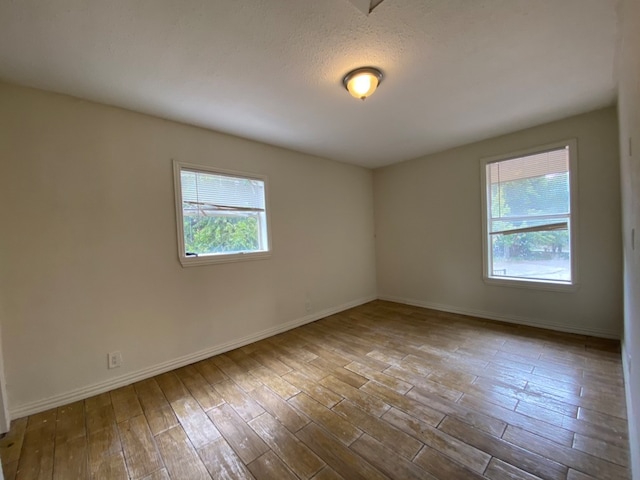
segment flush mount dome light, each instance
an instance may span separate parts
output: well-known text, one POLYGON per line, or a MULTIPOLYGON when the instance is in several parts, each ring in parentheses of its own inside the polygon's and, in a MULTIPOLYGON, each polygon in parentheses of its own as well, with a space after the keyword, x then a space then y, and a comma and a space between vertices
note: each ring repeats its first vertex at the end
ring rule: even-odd
POLYGON ((378 86, 382 82, 383 75, 381 71, 372 67, 365 67, 356 69, 350 72, 344 77, 343 82, 345 87, 353 97, 364 100, 369 96, 374 93, 378 86))

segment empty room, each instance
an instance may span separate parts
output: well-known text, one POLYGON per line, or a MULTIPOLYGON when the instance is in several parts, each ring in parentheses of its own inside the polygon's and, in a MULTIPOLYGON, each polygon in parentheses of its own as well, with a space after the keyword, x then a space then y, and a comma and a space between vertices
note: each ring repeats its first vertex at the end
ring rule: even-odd
POLYGON ((213 479, 640 480, 640 131, 640 0, 0 0, 0 480, 188 480, 213 479))

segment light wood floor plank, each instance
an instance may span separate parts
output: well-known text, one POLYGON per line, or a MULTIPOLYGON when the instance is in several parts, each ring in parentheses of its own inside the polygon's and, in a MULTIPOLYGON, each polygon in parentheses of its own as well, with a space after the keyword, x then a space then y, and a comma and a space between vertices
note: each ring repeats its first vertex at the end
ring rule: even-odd
POLYGON ((159 409, 169 404, 164 394, 155 379, 150 379, 135 383, 134 388, 144 412, 151 410, 159 409))
POLYGON ((220 433, 200 406, 193 397, 183 397, 171 403, 171 406, 179 421, 194 447, 199 448, 219 438, 220 433))
MULTIPOLYGON (((129 476, 126 467, 125 461, 122 453, 118 452, 117 454, 104 458, 100 463, 95 466, 95 470, 91 476, 91 480, 129 480, 129 476)), ((79 479, 83 477, 75 477, 79 479)))
MULTIPOLYGON (((224 381, 214 385, 215 389, 228 404, 246 421, 248 421, 264 413, 264 409, 233 381, 224 381)), ((259 383, 254 387, 256 388, 261 387, 259 383)))
POLYGON ((353 451, 340 443, 335 441, 334 438, 314 423, 310 423, 295 435, 304 442, 314 453, 335 470, 341 473, 344 478, 351 480, 383 480, 389 478, 376 469, 353 451))
MULTIPOLYGON (((356 388, 344 382, 331 374, 319 381, 320 384, 349 400, 370 414, 378 417, 384 414, 390 407, 387 403, 376 396, 370 394, 363 389, 356 388)), ((403 396, 394 391, 397 396, 403 396)))
POLYGON ((151 474, 143 479, 141 480, 171 480, 168 473, 166 469, 161 469, 151 474))
POLYGON ((137 479, 148 475, 164 467, 162 459, 154 441, 146 420, 142 414, 118 424, 118 428, 120 436, 128 470, 132 478, 137 479))
POLYGON ((285 401, 264 385, 253 390, 250 394, 267 412, 277 419, 284 426, 294 433, 306 425, 310 422, 309 418, 304 415, 300 412, 292 407, 285 401))
POLYGON ((51 479, 53 475, 54 461, 55 421, 55 415, 45 412, 46 416, 36 415, 38 419, 31 423, 31 416, 27 425, 27 430, 25 434, 17 469, 16 476, 16 480, 29 480, 33 479, 40 480, 51 479))
POLYGON ((129 419, 133 418, 142 414, 142 408, 137 395, 133 386, 129 385, 118 389, 111 392, 111 401, 115 415, 116 422, 119 423, 129 419))
POLYGON ((482 480, 482 475, 472 471, 459 464, 441 453, 437 450, 425 445, 415 458, 414 463, 438 478, 454 480, 482 480))
POLYGON ((435 480, 435 478, 427 473, 417 465, 400 456, 396 455, 373 438, 365 434, 355 441, 351 448, 366 460, 372 465, 392 479, 421 480, 435 480))
POLYGON ((211 477, 192 445, 184 431, 179 425, 160 434, 156 437, 157 445, 165 464, 167 472, 172 480, 211 480, 211 477))
POLYGON ((422 447, 422 443, 384 420, 369 414, 362 410, 354 404, 347 400, 344 400, 337 405, 332 410, 342 416, 356 427, 365 432, 387 448, 401 455, 410 460, 415 456, 422 447))
POLYGON ((542 478, 546 480, 565 480, 568 468, 560 463, 550 460, 527 449, 518 447, 508 442, 476 429, 452 417, 447 417, 439 427, 442 431, 463 441, 501 460, 542 478))
POLYGON ((302 479, 309 479, 326 465, 307 447, 302 443, 279 422, 268 413, 266 413, 250 421, 249 424, 258 434, 262 439, 288 466, 295 474, 302 479))
POLYGON ((350 444, 358 438, 362 433, 361 431, 339 415, 325 407, 302 392, 289 400, 291 404, 329 432, 346 445, 350 444))
POLYGON ((517 468, 496 458, 492 458, 484 474, 485 477, 491 480, 540 480, 540 477, 535 476, 517 468))
POLYGON ((56 445, 55 452, 54 461, 53 480, 81 479, 89 477, 87 440, 85 436, 81 436, 70 440, 66 440, 56 445))
POLYGON ((208 383, 212 385, 228 380, 228 376, 223 373, 215 364, 211 358, 210 358, 197 363, 194 366, 202 376, 206 379, 208 383))
POLYGON ((271 450, 258 458, 247 466, 257 480, 297 480, 298 478, 271 450))
POLYGON ((145 411, 145 415, 151 431, 154 436, 178 425, 179 423, 174 410, 168 403, 159 408, 152 410, 145 411))
POLYGON ((342 400, 342 396, 317 383, 310 378, 299 372, 295 371, 285 375, 285 379, 299 388, 303 392, 326 407, 331 408, 336 404, 342 400))
POLYGON ((312 480, 346 480, 328 465, 312 478, 312 480))
POLYGON ((28 418, 25 417, 20 419, 12 421, 10 427, 10 431, 2 438, 0 438, 0 449, 3 466, 8 464, 17 462, 19 460, 27 425, 28 418))
POLYGON ((393 408, 383 416, 383 419, 391 424, 412 435, 426 445, 438 450, 453 459, 466 466, 470 469, 479 473, 483 473, 487 466, 491 457, 490 455, 431 426, 399 410, 393 408))
POLYGON ((101 394, 85 399, 85 411, 88 412, 96 408, 104 407, 111 404, 111 399, 110 392, 106 392, 101 394))
POLYGON ((187 366, 177 371, 176 373, 185 386, 200 405, 205 412, 224 403, 224 399, 222 397, 193 366, 187 366))
POLYGON ((253 476, 242 461, 229 445, 224 438, 221 437, 198 450, 200 456, 204 464, 211 475, 214 479, 227 480, 253 480, 253 476))
POLYGON ((115 423, 108 427, 97 431, 88 435, 88 447, 89 471, 93 476, 101 469, 105 468, 103 464, 107 464, 111 469, 111 461, 112 457, 122 454, 122 447, 117 427, 115 423))
POLYGON ((116 425, 116 421, 114 411, 110 401, 108 403, 102 406, 98 406, 90 410, 86 410, 86 425, 87 433, 91 435, 99 431, 116 425))
POLYGON ((229 405, 224 404, 221 406, 210 410, 208 414, 231 447, 243 461, 247 464, 251 462, 269 450, 268 446, 262 440, 229 405))
POLYGON ((603 480, 623 480, 628 477, 628 469, 585 453, 556 443, 528 432, 518 427, 509 426, 503 438, 507 441, 519 446, 527 449, 545 457, 584 473, 594 474, 594 476, 603 480))
POLYGON ((155 377, 156 381, 163 393, 169 403, 172 403, 191 396, 186 388, 174 372, 169 372, 155 377))

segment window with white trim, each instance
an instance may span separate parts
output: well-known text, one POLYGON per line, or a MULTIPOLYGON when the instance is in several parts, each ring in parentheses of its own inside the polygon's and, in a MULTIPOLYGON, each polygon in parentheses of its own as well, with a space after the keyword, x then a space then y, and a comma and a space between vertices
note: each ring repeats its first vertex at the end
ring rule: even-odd
POLYGON ((174 162, 174 180, 175 184, 179 258, 183 266, 265 258, 270 252, 267 218, 266 185, 266 178, 258 175, 224 171, 203 166, 174 162))
POLYGON ((557 288, 576 285, 575 235, 576 231, 576 144, 575 139, 519 153, 482 160, 484 233, 484 277, 489 283, 512 284, 557 288))

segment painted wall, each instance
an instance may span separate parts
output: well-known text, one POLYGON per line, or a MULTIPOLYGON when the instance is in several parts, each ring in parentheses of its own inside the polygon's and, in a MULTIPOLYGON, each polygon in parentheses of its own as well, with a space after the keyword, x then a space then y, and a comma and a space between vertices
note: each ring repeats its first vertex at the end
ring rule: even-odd
POLYGON ((634 480, 640 480, 640 236, 640 0, 625 0, 620 6, 621 32, 621 42, 618 60, 620 144, 621 174, 624 271, 624 328, 623 355, 627 385, 627 399, 633 476, 634 480), (635 229, 635 249, 632 243, 632 233, 635 229))
POLYGON ((618 137, 616 109, 608 108, 421 158, 374 171, 374 184, 378 294, 382 298, 450 311, 571 331, 618 337, 621 333, 622 311, 618 137), (542 145, 569 138, 578 138, 578 156, 579 229, 578 234, 579 290, 570 293, 488 285, 483 282, 482 257, 480 159, 542 145))
POLYGON ((0 84, 0 223, 4 228, 0 240, 0 299, 9 407, 14 417, 47 406, 46 400, 65 401, 67 393, 110 381, 202 351, 206 351, 296 322, 308 320, 376 297, 371 171, 147 116, 35 90, 0 84), (273 256, 265 260, 184 268, 178 263, 173 184, 172 159, 268 176, 273 256), (125 364, 119 369, 107 370, 106 354, 115 350, 121 350, 125 364), (307 297, 311 303, 311 315, 305 310, 307 297))

